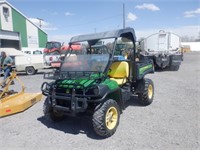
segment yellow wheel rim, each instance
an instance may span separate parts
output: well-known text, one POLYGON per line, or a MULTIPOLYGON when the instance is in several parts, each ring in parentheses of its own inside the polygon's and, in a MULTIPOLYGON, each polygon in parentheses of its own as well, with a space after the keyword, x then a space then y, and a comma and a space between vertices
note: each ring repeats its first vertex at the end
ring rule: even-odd
POLYGON ((118 113, 116 108, 114 107, 110 107, 106 113, 106 118, 105 119, 106 123, 106 127, 110 130, 114 129, 116 126, 118 119, 118 113))
POLYGON ((150 84, 148 87, 148 98, 151 99, 153 95, 153 86, 150 84))

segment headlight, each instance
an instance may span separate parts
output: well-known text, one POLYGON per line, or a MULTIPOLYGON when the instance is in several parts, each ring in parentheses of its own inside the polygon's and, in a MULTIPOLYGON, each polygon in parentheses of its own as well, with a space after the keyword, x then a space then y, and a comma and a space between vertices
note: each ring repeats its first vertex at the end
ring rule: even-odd
POLYGON ((86 91, 86 95, 92 95, 100 97, 103 97, 109 90, 108 86, 104 85, 97 85, 99 86, 94 86, 89 89, 86 91))
POLYGON ((99 95, 100 90, 99 90, 98 86, 94 86, 90 88, 86 91, 86 95, 99 95))

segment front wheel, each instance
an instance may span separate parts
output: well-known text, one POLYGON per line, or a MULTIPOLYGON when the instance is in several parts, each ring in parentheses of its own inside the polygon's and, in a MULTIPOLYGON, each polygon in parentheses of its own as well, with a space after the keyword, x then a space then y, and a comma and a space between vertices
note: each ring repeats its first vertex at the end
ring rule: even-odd
POLYGON ((47 97, 46 99, 43 106, 43 112, 46 119, 50 121, 55 122, 60 121, 64 119, 64 115, 62 113, 54 112, 52 107, 47 97))
POLYGON ((140 86, 141 87, 143 87, 139 90, 141 90, 138 94, 139 101, 142 105, 146 106, 151 104, 153 100, 154 94, 154 85, 152 80, 150 79, 148 79, 144 78, 143 80, 139 82, 140 86))
POLYGON ((116 101, 110 99, 101 104, 100 104, 96 107, 96 111, 94 112, 92 122, 93 120, 93 127, 96 133, 101 136, 104 137, 109 137, 114 134, 117 128, 119 123, 120 115, 119 107, 116 101))

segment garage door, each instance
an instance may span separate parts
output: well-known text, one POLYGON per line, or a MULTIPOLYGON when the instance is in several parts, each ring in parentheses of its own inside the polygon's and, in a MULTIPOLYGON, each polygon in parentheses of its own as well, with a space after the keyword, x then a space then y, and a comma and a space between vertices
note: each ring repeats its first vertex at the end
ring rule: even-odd
POLYGON ((18 49, 20 49, 20 37, 18 32, 1 31, 0 31, 0 47, 10 47, 18 49))
POLYGON ((0 39, 4 39, 13 40, 20 40, 19 35, 19 33, 17 32, 1 31, 0 32, 0 39))

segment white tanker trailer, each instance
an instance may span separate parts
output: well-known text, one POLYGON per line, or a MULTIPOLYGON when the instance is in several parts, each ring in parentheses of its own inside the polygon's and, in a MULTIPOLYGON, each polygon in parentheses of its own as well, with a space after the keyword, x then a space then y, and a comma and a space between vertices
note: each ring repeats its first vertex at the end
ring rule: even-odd
POLYGON ((161 69, 169 67, 170 69, 171 70, 176 71, 178 70, 182 60, 183 60, 183 54, 181 51, 181 44, 180 37, 177 35, 170 32, 166 32, 162 30, 158 32, 160 33, 156 33, 149 36, 143 40, 139 42, 140 55, 141 59, 152 59, 156 68, 161 68, 161 69))

